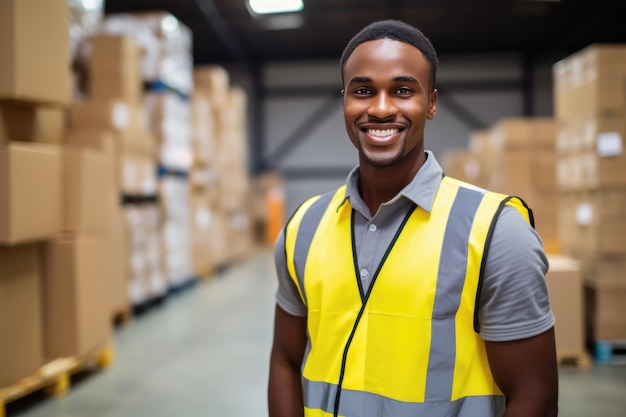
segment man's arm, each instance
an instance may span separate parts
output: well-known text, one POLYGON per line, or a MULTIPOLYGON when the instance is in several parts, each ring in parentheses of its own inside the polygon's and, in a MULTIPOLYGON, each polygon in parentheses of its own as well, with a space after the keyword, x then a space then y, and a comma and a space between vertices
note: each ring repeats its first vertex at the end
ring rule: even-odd
POLYGON ((506 409, 504 417, 554 417, 558 415, 558 369, 555 349, 554 328, 543 333, 526 339, 502 342, 486 342, 487 353, 491 370, 497 384, 506 396, 506 409))
POLYGON ((307 341, 306 328, 306 317, 300 317, 289 314, 276 305, 274 329, 274 340, 271 354, 268 396, 269 408, 269 417, 303 417, 304 411, 301 378, 301 366, 307 341))

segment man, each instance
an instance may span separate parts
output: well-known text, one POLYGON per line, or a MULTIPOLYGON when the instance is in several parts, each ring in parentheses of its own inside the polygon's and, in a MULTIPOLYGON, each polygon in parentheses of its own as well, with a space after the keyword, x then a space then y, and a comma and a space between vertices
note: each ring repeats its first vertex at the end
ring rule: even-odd
POLYGON ((544 275, 549 267, 540 240, 532 227, 532 214, 520 199, 488 192, 445 176, 432 153, 424 149, 424 125, 435 116, 437 105, 436 74, 437 56, 430 42, 419 30, 399 21, 380 21, 367 26, 349 42, 341 58, 343 109, 347 134, 359 153, 359 164, 349 175, 345 185, 332 192, 309 199, 298 208, 275 243, 275 259, 279 282, 269 383, 269 417, 322 416, 368 417, 493 417, 544 417, 557 415, 558 377, 551 310, 544 275))

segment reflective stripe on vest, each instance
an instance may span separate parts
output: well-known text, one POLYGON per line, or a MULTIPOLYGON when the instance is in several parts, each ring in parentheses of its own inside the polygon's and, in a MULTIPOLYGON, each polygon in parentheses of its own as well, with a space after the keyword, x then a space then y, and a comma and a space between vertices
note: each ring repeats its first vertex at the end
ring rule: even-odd
POLYGON ((309 340, 303 370, 305 416, 331 416, 338 402, 338 415, 347 417, 412 416, 500 416, 504 408, 504 399, 490 373, 483 341, 474 330, 473 323, 484 249, 498 212, 504 203, 513 205, 524 214, 523 205, 498 194, 485 192, 446 177, 442 181, 430 214, 419 207, 412 212, 392 243, 363 300, 358 288, 358 274, 352 246, 352 209, 348 201, 344 202, 345 188, 309 201, 298 210, 287 226, 285 244, 289 272, 308 310, 307 325, 309 340))

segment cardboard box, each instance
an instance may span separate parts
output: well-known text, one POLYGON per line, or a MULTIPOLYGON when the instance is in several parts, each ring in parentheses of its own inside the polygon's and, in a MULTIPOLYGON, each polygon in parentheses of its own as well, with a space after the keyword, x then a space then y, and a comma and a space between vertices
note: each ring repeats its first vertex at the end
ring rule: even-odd
POLYGON ((585 262, 585 278, 595 281, 609 281, 626 283, 626 257, 612 257, 608 258, 596 258, 590 259, 585 262))
POLYGON ((68 145, 101 151, 106 151, 115 154, 116 150, 116 145, 119 141, 119 133, 110 129, 94 127, 73 127, 69 129, 64 143, 68 145))
POLYGON ((585 295, 586 323, 588 331, 588 336, 593 342, 612 340, 626 340, 626 283, 621 281, 610 281, 606 280, 598 281, 590 279, 585 281, 585 295))
POLYGON ((583 283, 581 265, 575 259, 562 256, 549 255, 549 261, 550 267, 546 277, 552 310, 555 317, 555 332, 557 352, 585 352, 583 297, 583 283))
POLYGON ((488 157, 490 161, 489 189, 509 194, 532 196, 536 190, 546 192, 554 192, 557 185, 557 173, 555 149, 557 136, 556 123, 553 119, 541 117, 509 118, 502 119, 491 128, 489 145, 491 152, 488 157))
POLYGON ((85 234, 73 235, 61 235, 53 240, 46 242, 44 253, 44 296, 43 300, 44 312, 44 353, 46 358, 51 359, 59 357, 81 355, 103 346, 110 339, 112 330, 110 288, 106 275, 108 271, 108 247, 105 237, 85 234))
POLYGON ((69 16, 67 0, 3 0, 0 4, 0 73, 0 97, 26 101, 67 105, 71 98, 69 35, 69 16))
POLYGON ((585 282, 585 287, 592 290, 593 301, 590 304, 590 312, 597 317, 608 318, 619 318, 626 317, 626 281, 620 280, 612 280, 606 279, 600 280, 596 280, 589 277, 585 282))
POLYGON ((602 257, 626 257, 626 218, 622 213, 626 203, 626 189, 607 189, 561 193, 559 197, 558 221, 559 227, 559 237, 569 254, 586 259, 602 257))
POLYGON ((118 202, 119 198, 115 184, 115 169, 112 154, 99 151, 70 146, 64 146, 63 151, 63 232, 76 232, 103 233, 107 230, 110 205, 118 202))
POLYGON ((106 74, 120 74, 128 67, 132 65, 135 69, 139 69, 141 53, 139 46, 133 38, 128 36, 108 34, 90 36, 88 40, 91 47, 91 55, 89 59, 89 68, 91 73, 106 74))
POLYGON ((224 105, 217 108, 218 122, 221 127, 228 129, 232 128, 236 129, 247 125, 248 99, 246 91, 242 88, 238 86, 233 86, 228 89, 227 101, 224 105))
POLYGON ((168 283, 165 276, 165 250, 161 236, 162 224, 162 217, 158 204, 143 203, 138 205, 131 204, 123 206, 123 212, 126 219, 124 223, 127 253, 125 255, 128 296, 132 304, 140 304, 148 300, 163 296, 168 291, 168 283))
POLYGON ((2 339, 0 346, 0 388, 13 384, 24 377, 34 375, 44 363, 43 354, 43 344, 41 316, 41 291, 40 248, 39 244, 28 244, 11 247, 0 246, 0 332, 2 339))
POLYGON ((0 143, 0 244, 11 245, 31 241, 47 239, 57 234, 61 229, 61 177, 62 173, 61 164, 61 152, 60 147, 56 145, 18 142, 0 143))
POLYGON ((97 35, 89 38, 89 43, 91 46, 91 55, 89 59, 89 70, 92 78, 128 75, 133 77, 140 83, 140 67, 141 51, 138 45, 133 38, 127 36, 111 35, 97 35))
POLYGON ((587 192, 577 207, 577 220, 582 232, 581 239, 586 252, 591 255, 612 255, 619 256, 626 255, 626 218, 623 213, 626 206, 626 189, 608 189, 587 192))
POLYGON ((489 188, 491 180, 491 174, 493 171, 494 158, 492 157, 493 151, 490 138, 491 132, 487 129, 472 132, 469 139, 469 149, 471 153, 475 158, 479 166, 479 174, 475 181, 474 185, 484 188, 489 188))
POLYGON ((142 98, 143 87, 140 68, 140 57, 141 53, 139 47, 132 38, 124 36, 104 35, 90 37, 91 53, 89 61, 89 79, 90 85, 89 94, 92 99, 99 100, 106 100, 117 99, 137 104, 142 98))
POLYGON ((468 150, 464 149, 450 149, 443 153, 440 161, 445 174, 456 179, 474 184, 476 183, 480 176, 480 165, 475 155, 468 150))
POLYGON ((621 343, 626 337, 626 319, 622 318, 601 318, 587 317, 587 336, 590 341, 594 343, 601 342, 611 342, 615 341, 621 343))
POLYGON ((97 100, 123 100, 130 103, 136 103, 140 102, 142 95, 142 83, 137 79, 135 79, 130 75, 110 76, 100 76, 90 79, 89 94, 90 97, 97 100))
POLYGON ((112 155, 115 166, 117 190, 122 193, 129 194, 149 195, 156 194, 157 166, 154 154, 154 136, 144 131, 113 132, 105 129, 89 128, 72 128, 68 134, 67 143, 76 146, 98 150, 103 150, 112 155))
POLYGON ((535 192, 530 198, 525 200, 533 211, 535 223, 535 229, 540 236, 544 244, 544 250, 550 246, 552 250, 559 240, 558 223, 558 217, 559 207, 558 196, 554 193, 541 193, 535 192))
POLYGON ((535 189, 544 193, 548 193, 552 194, 556 193, 557 187, 557 161, 556 152, 552 149, 541 149, 535 151, 535 155, 532 164, 534 172, 532 176, 532 182, 535 189))
POLYGON ((134 131, 116 132, 108 129, 100 128, 72 128, 68 133, 65 143, 82 147, 100 150, 108 150, 112 152, 117 156, 124 154, 128 154, 140 156, 154 157, 156 148, 156 140, 153 134, 146 131, 134 131))
POLYGON ((191 220, 192 254, 192 259, 194 274, 198 277, 207 277, 214 272, 215 266, 212 255, 211 248, 211 242, 213 234, 212 229, 215 220, 210 207, 206 200, 200 196, 194 194, 190 199, 191 220))
POLYGON ((144 156, 137 156, 129 154, 122 154, 119 160, 119 167, 118 188, 122 193, 130 195, 155 195, 157 192, 157 165, 153 158, 144 156))
POLYGON ((574 120, 590 110, 610 110, 622 109, 626 107, 626 97, 623 93, 626 81, 626 45, 593 44, 559 61, 553 66, 555 114, 559 120, 574 120))
POLYGON ((584 241, 585 237, 584 234, 589 234, 588 229, 594 218, 593 208, 589 202, 589 198, 588 193, 579 191, 569 191, 559 193, 558 204, 558 214, 557 218, 559 242, 562 245, 563 253, 578 259, 585 260, 598 254, 588 252, 588 249, 591 245, 584 241))
POLYGON ((87 100, 89 101, 71 103, 70 112, 70 128, 93 128, 108 129, 116 131, 142 131, 146 130, 146 120, 144 111, 142 106, 128 103, 120 100, 87 100))
POLYGON ((230 83, 230 76, 228 72, 224 67, 217 65, 207 65, 205 66, 195 67, 193 71, 193 79, 194 87, 199 91, 208 94, 214 107, 218 108, 228 102, 230 83))
POLYGON ((21 141, 60 144, 65 133, 65 123, 66 113, 64 109, 56 107, 36 105, 22 102, 8 101, 0 101, 0 142, 13 141, 21 141))

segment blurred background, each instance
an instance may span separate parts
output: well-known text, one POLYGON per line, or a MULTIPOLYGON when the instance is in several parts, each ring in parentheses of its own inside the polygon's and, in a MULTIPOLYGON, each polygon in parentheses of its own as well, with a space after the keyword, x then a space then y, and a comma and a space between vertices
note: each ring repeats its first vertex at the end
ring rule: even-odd
POLYGON ((0 415, 40 416, 204 415, 263 416, 276 282, 272 262, 272 245, 284 222, 305 198, 341 185, 358 157, 346 135, 342 114, 340 56, 347 41, 369 22, 392 17, 417 26, 429 37, 439 54, 437 117, 426 126, 426 147, 434 152, 447 174, 492 190, 522 196, 534 210, 536 225, 552 264, 547 278, 557 323, 557 346, 562 379, 562 416, 623 415, 626 380, 626 161, 626 3, 621 0, 274 0, 0 0, 0 415))

